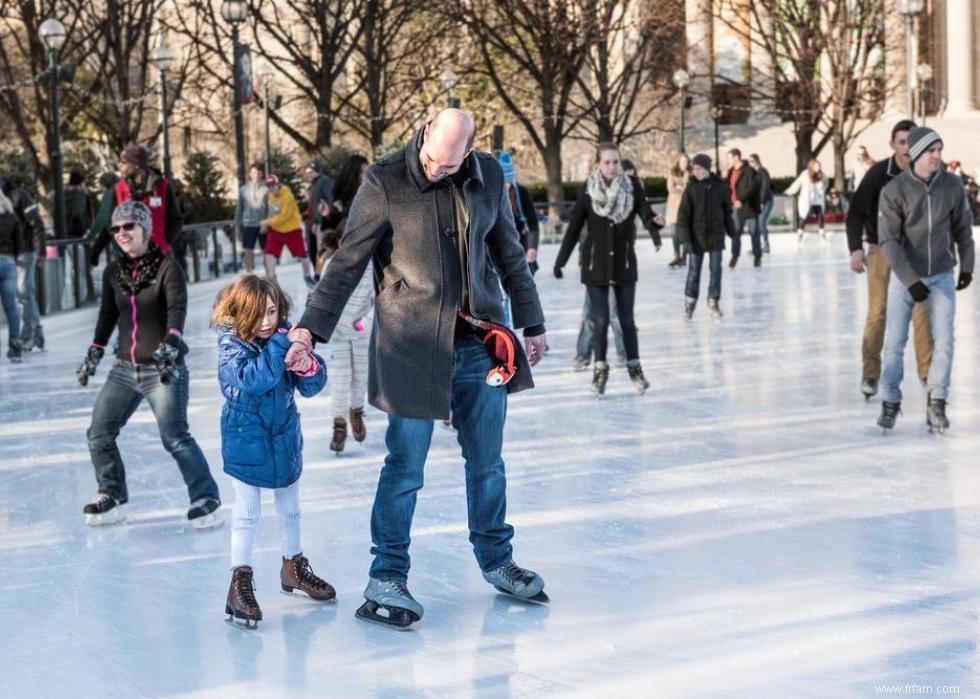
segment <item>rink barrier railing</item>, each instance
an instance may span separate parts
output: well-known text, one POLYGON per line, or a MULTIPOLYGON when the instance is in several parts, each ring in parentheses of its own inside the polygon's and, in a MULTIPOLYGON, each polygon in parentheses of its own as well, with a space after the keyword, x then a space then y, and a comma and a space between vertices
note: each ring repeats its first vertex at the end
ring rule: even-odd
MULTIPOLYGON (((43 264, 38 264, 36 285, 39 306, 42 314, 77 308, 96 303, 101 286, 101 273, 105 265, 94 268, 88 262, 88 251, 93 239, 48 239, 48 254, 43 264)), ((211 280, 239 272, 243 264, 237 238, 233 233, 233 220, 223 220, 186 225, 182 230, 186 241, 186 273, 191 283, 211 280)), ((540 223, 540 244, 559 243, 563 235, 567 217, 575 201, 536 203, 535 208, 545 215, 551 208, 562 212, 562 219, 549 218, 540 223)), ((794 230, 796 225, 796 202, 794 197, 777 195, 773 214, 787 219, 790 223, 770 227, 771 231, 794 230)), ((649 198, 654 209, 663 212, 665 198, 649 198)))
MULTIPOLYGON (((96 303, 101 286, 100 279, 106 263, 94 268, 89 263, 89 248, 96 242, 91 239, 66 238, 47 240, 48 252, 43 264, 38 264, 36 284, 38 304, 42 315, 96 303)), ((186 225, 182 230, 186 247, 185 260, 188 279, 191 283, 206 281, 237 273, 241 267, 241 258, 236 238, 232 233, 233 222, 229 220, 186 225)))

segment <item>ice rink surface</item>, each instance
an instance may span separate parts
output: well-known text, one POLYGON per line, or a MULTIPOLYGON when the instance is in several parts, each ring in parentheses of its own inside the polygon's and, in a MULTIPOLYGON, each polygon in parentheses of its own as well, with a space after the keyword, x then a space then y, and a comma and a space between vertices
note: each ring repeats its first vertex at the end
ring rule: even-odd
MULTIPOLYGON (((978 288, 959 293, 949 434, 929 435, 924 424, 925 394, 914 379, 910 347, 902 417, 887 438, 875 425, 880 403, 865 403, 858 391, 866 281, 848 270, 846 244, 839 233, 830 243, 778 234, 761 270, 746 256, 734 272, 724 269, 721 324, 710 321, 702 302, 692 322, 682 320, 684 272, 667 270, 669 242, 658 255, 641 239, 637 314, 643 363, 653 387, 645 397, 635 395, 622 368, 613 370, 605 398, 589 394, 590 374, 569 370, 584 292, 571 265, 560 282, 549 274, 557 246, 545 246, 538 280, 548 321, 550 353, 534 374, 539 388, 511 399, 505 449, 517 562, 543 574, 553 603, 534 607, 499 596, 482 580, 468 544, 462 466, 454 433, 437 427, 415 519, 410 584, 426 615, 411 631, 401 633, 354 619, 367 578, 370 509, 383 454, 384 414, 368 410, 368 441, 336 457, 328 450, 331 422, 328 392, 301 402, 306 443, 302 488, 304 548, 315 570, 338 588, 339 603, 327 605, 279 594, 279 532, 268 493, 258 541, 256 577, 264 618, 256 632, 227 624, 222 613, 229 579, 229 527, 199 534, 185 526, 186 492, 144 403, 120 438, 130 489, 129 523, 98 529, 84 526, 80 508, 97 491, 84 437, 96 395, 110 366, 107 358, 88 388, 78 387, 73 374, 92 336, 94 307, 45 320, 49 349, 17 366, 0 360, 0 696, 9 697, 869 697, 917 687, 977 696, 980 592, 980 481, 978 288)), ((188 325, 192 431, 209 458, 230 515, 231 483, 221 472, 215 342, 206 317, 221 281, 194 285, 188 325)), ((306 297, 295 265, 281 274, 298 303, 306 297)))

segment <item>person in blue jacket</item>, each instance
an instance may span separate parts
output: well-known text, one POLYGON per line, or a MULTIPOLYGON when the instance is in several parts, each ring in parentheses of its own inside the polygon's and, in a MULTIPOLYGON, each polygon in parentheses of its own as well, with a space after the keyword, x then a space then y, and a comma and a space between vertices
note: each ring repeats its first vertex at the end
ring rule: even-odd
POLYGON ((283 360, 291 344, 288 327, 289 299, 274 280, 248 274, 218 293, 210 323, 218 332, 218 379, 225 402, 221 416, 222 457, 225 471, 232 477, 236 496, 231 540, 232 578, 226 601, 226 615, 254 629, 263 615, 254 595, 252 564, 254 537, 260 513, 260 488, 273 488, 276 511, 280 522, 283 558, 280 578, 283 592, 299 591, 320 602, 336 598, 334 587, 314 574, 300 544, 300 515, 298 481, 302 471, 303 438, 293 392, 297 390, 303 397, 313 397, 326 385, 326 366, 308 345, 301 361, 288 371, 283 360))

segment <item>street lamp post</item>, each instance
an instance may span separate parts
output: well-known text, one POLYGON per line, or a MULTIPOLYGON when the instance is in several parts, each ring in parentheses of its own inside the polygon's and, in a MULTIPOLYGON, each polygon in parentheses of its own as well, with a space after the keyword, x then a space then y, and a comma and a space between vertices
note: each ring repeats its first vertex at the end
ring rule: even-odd
POLYGON ((710 114, 714 124, 714 150, 715 168, 716 174, 720 175, 720 155, 719 148, 720 144, 719 133, 719 122, 723 112, 722 108, 718 105, 711 105, 710 114))
POLYGON ((682 153, 685 152, 685 118, 687 94, 687 88, 690 82, 690 74, 682 68, 674 72, 672 79, 673 84, 680 92, 679 126, 678 133, 678 151, 682 153))
POLYGON ((928 63, 921 63, 917 68, 916 72, 919 88, 919 110, 921 117, 921 125, 926 126, 926 116, 927 112, 925 96, 927 83, 933 78, 933 71, 931 67, 928 63))
POLYGON ((271 66, 264 63, 258 67, 257 74, 262 82, 264 114, 264 135, 265 157, 265 171, 267 174, 271 172, 271 144, 270 121, 270 84, 272 79, 273 73, 271 66))
POLYGON ((173 178, 172 169, 172 164, 169 143, 167 90, 166 72, 173 63, 174 55, 172 49, 164 44, 160 44, 150 53, 149 60, 159 70, 161 103, 161 120, 164 176, 169 180, 173 178))
POLYGON ((914 115, 914 96, 916 88, 914 83, 916 79, 915 68, 915 43, 914 39, 915 19, 922 11, 924 7, 924 0, 898 0, 898 10, 906 19, 906 52, 907 88, 907 113, 911 119, 914 115))
POLYGON ((447 103, 449 107, 459 108, 460 104, 459 100, 452 96, 452 91, 458 80, 458 75, 450 69, 448 69, 440 73, 439 80, 446 92, 447 98, 447 103))
POLYGON ((59 51, 64 46, 67 36, 66 29, 60 21, 54 18, 49 18, 42 23, 39 29, 40 36, 49 52, 50 92, 50 101, 52 128, 49 155, 52 169, 54 204, 54 229, 56 238, 64 238, 66 234, 63 183, 63 162, 61 150, 61 141, 58 86, 59 76, 59 51))
POLYGON ((245 162, 244 139, 243 107, 241 90, 240 67, 239 24, 245 20, 248 10, 246 3, 242 0, 223 0, 221 8, 222 18, 231 25, 231 34, 233 53, 233 80, 234 98, 233 105, 235 130, 237 175, 239 187, 245 183, 245 162))

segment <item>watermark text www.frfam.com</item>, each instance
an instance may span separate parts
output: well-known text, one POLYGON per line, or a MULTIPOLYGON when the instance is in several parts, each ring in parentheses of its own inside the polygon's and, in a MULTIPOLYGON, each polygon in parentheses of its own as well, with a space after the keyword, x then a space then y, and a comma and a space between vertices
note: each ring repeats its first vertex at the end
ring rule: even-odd
POLYGON ((906 684, 904 685, 887 685, 875 686, 875 693, 882 695, 956 695, 960 694, 960 690, 959 686, 951 685, 928 685, 906 684))

